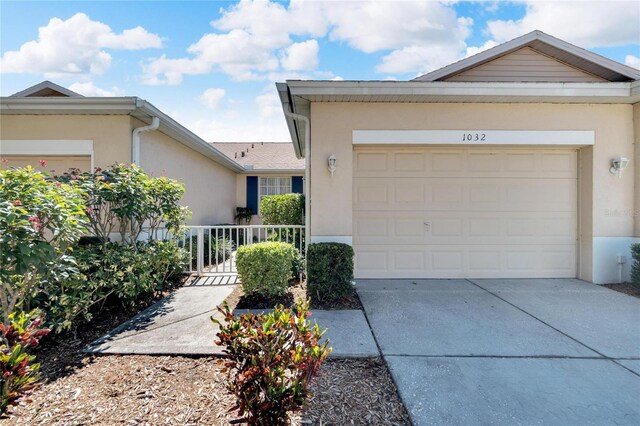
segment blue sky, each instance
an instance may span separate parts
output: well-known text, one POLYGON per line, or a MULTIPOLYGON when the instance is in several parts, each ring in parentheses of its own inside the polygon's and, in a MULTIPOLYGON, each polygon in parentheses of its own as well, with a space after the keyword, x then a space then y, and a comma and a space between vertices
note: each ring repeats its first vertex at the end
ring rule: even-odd
POLYGON ((197 1, 88 1, 60 2, 1 1, 0 6, 0 94, 5 97, 46 78, 89 96, 138 96, 148 100, 206 139, 212 141, 260 141, 289 140, 277 100, 274 82, 286 79, 407 80, 533 30, 538 29, 620 62, 640 67, 640 1, 525 2, 307 1, 275 2, 258 0, 237 2, 197 1))

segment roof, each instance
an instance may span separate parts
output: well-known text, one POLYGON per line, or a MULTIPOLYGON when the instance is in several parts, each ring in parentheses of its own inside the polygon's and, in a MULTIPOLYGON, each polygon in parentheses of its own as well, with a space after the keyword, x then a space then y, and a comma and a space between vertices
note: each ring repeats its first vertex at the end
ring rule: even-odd
POLYGON ((640 102, 640 71, 611 60, 538 31, 535 31, 410 81, 368 81, 288 80, 284 83, 275 83, 297 157, 305 157, 305 127, 287 114, 292 113, 310 117, 310 106, 312 102, 418 103, 527 103, 632 104, 640 102), (568 82, 562 81, 540 82, 536 81, 512 82, 479 81, 469 82, 445 81, 451 77, 527 46, 546 55, 605 80, 596 82, 568 82))
POLYGON ((250 143, 219 142, 210 144, 215 148, 240 165, 244 167, 246 171, 285 172, 303 172, 305 168, 305 160, 297 158, 292 145, 288 142, 260 142, 250 143))
POLYGON ((443 81, 453 76, 508 54, 525 47, 529 47, 541 53, 610 82, 630 81, 640 79, 640 71, 551 36, 543 32, 536 30, 524 35, 429 73, 413 79, 413 81, 443 81))
POLYGON ((238 172, 244 171, 243 167, 230 159, 194 133, 144 99, 136 97, 85 97, 48 81, 45 81, 8 97, 0 97, 0 114, 5 115, 128 115, 148 124, 157 116, 160 120, 159 131, 178 142, 231 170, 238 172), (43 90, 56 90, 60 94, 46 95, 40 96, 43 90), (65 95, 65 91, 71 93, 65 95))
POLYGON ((50 81, 46 80, 14 94, 9 97, 83 97, 82 95, 54 83, 50 81))

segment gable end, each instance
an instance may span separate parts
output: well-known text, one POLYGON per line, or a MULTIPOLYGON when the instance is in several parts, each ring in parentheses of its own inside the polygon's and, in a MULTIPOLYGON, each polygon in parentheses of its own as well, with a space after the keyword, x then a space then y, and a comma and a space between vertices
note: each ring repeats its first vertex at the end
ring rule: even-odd
POLYGON ((462 82, 605 82, 603 78, 593 75, 542 53, 530 47, 524 47, 444 79, 441 81, 462 82))

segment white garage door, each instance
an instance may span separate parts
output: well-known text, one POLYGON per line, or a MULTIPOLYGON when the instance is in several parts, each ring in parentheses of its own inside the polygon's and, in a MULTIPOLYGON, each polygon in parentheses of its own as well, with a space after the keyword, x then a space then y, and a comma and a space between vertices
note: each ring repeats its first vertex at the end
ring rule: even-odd
POLYGON ((81 172, 91 172, 91 156, 63 156, 41 155, 23 156, 25 155, 7 155, 2 157, 1 168, 6 169, 10 167, 26 167, 28 164, 37 170, 50 173, 56 175, 60 175, 72 168, 80 169, 81 172), (44 165, 39 162, 43 160, 45 161, 44 165))
POLYGON ((577 225, 577 152, 573 150, 536 149, 442 148, 393 149, 362 147, 354 150, 353 241, 356 254, 355 271, 356 278, 380 278, 543 277, 576 277, 577 225))

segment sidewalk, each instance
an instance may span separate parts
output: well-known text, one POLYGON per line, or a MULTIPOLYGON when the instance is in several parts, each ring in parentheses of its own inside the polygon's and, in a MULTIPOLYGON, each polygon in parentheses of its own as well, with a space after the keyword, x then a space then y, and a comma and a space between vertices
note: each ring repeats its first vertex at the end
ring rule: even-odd
MULTIPOLYGON (((134 354, 157 355, 209 355, 222 354, 222 348, 214 344, 215 336, 219 329, 211 320, 211 316, 222 319, 221 315, 216 309, 233 290, 234 285, 199 285, 183 287, 171 295, 153 305, 88 346, 86 352, 96 354, 116 354, 127 355, 134 354)), ((312 311, 311 321, 317 321, 322 329, 329 329, 325 335, 333 348, 332 357, 341 358, 364 358, 380 356, 363 312, 359 310, 327 311, 312 311)))

